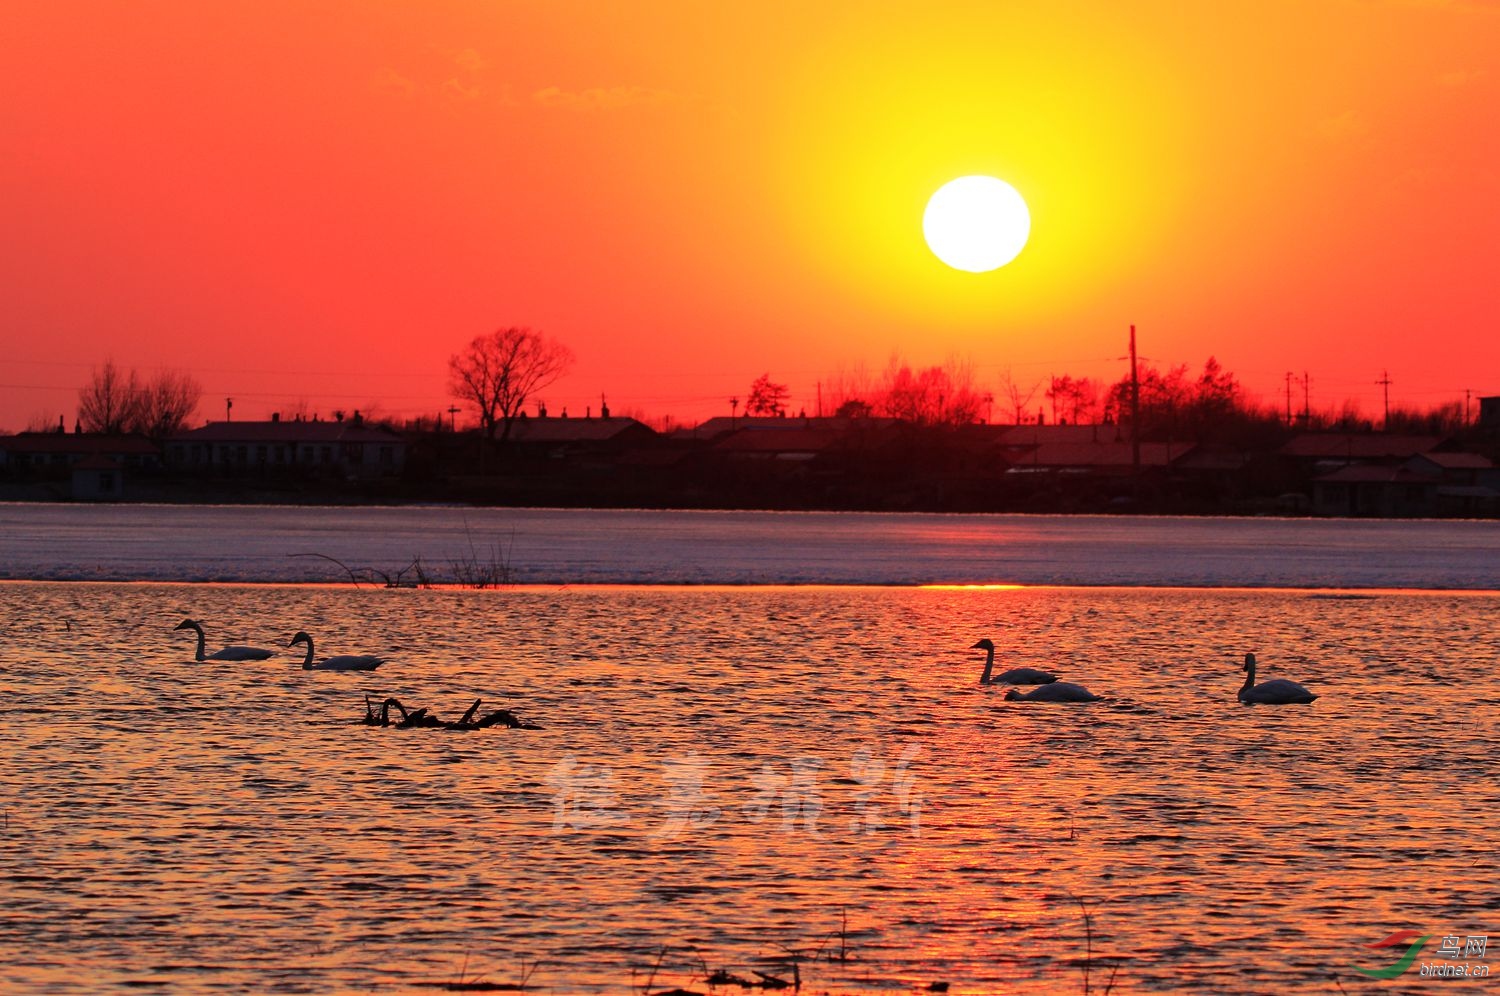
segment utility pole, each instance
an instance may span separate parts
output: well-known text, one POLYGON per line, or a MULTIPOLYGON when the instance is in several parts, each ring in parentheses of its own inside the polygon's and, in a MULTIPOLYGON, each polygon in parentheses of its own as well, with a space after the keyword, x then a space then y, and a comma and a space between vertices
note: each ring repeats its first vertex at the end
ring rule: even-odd
POLYGON ((1310 426, 1310 376, 1307 371, 1304 371, 1303 379, 1304 397, 1304 405, 1302 416, 1303 428, 1307 430, 1310 426))
POLYGON ((1374 383, 1383 387, 1384 393, 1384 401, 1382 431, 1388 431, 1389 413, 1389 387, 1391 382, 1387 371, 1383 371, 1382 378, 1374 383))
POLYGON ((1465 388, 1465 395, 1464 418, 1464 426, 1467 427, 1470 423, 1470 401, 1472 393, 1471 389, 1465 388))
POLYGON ((226 421, 232 421, 232 409, 233 401, 232 397, 226 397, 225 401, 226 403, 226 421))
POLYGON ((1137 365, 1136 336, 1135 326, 1131 324, 1130 328, 1129 351, 1130 356, 1132 425, 1132 463, 1134 483, 1138 489, 1140 475, 1139 402, 1139 383, 1137 365))
POLYGON ((1289 370, 1285 375, 1286 415, 1286 423, 1289 428, 1292 424, 1291 391, 1291 386, 1293 375, 1289 370))
POLYGON ((456 413, 460 410, 458 406, 454 405, 449 407, 447 410, 450 415, 450 432, 456 433, 456 413))
POLYGON ((731 420, 731 429, 734 428, 736 419, 737 409, 739 402, 738 397, 731 397, 730 402, 732 411, 731 420))

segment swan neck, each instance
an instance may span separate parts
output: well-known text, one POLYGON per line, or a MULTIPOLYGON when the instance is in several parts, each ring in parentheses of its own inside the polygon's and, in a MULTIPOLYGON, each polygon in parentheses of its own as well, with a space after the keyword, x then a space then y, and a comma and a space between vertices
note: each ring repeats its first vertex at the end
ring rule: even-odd
POLYGON ((313 640, 309 636, 306 641, 307 649, 303 664, 304 669, 311 668, 313 664, 314 654, 313 640))
POLYGON ((991 675, 994 663, 995 651, 992 645, 987 651, 987 656, 980 682, 982 684, 988 684, 991 680, 991 675))
POLYGON ((1255 663, 1252 661, 1246 664, 1245 668, 1246 672, 1246 677, 1240 692, 1246 692, 1253 688, 1255 677, 1255 663))

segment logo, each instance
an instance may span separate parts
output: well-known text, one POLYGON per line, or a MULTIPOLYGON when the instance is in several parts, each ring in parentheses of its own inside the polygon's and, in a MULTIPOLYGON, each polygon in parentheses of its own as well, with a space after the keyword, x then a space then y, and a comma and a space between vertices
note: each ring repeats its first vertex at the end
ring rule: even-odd
MULTIPOLYGON (((1438 959, 1476 958, 1480 964, 1447 961, 1422 964, 1419 974, 1424 977, 1457 978, 1489 978, 1489 966, 1482 963, 1486 957, 1487 935, 1468 935, 1444 934, 1437 950, 1438 959)), ((1390 953, 1405 949, 1394 962, 1379 968, 1352 966, 1357 972, 1374 979, 1389 980, 1406 972, 1413 966, 1426 943, 1437 935, 1407 928, 1391 934, 1382 940, 1367 946, 1372 950, 1390 949, 1390 953)))
POLYGON ((1422 935, 1420 931, 1408 929, 1393 933, 1384 939, 1367 946, 1373 949, 1391 948, 1411 942, 1401 957, 1395 962, 1381 969, 1367 969, 1355 966, 1355 970, 1369 977, 1379 979, 1390 979, 1405 972, 1414 962, 1423 946, 1433 935, 1422 935))

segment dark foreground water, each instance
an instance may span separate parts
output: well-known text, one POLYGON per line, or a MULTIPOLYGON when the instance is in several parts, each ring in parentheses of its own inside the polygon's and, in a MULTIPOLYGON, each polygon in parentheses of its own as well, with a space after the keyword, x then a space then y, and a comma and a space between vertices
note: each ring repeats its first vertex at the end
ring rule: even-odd
MULTIPOLYGON (((417 992, 458 980, 529 984, 547 993, 708 990, 707 971, 801 977, 807 992, 903 992, 946 981, 952 993, 1078 993, 1144 993, 1427 992, 1422 963, 1488 964, 1481 958, 1438 959, 1439 940, 1497 933, 1495 746, 1499 704, 1500 597, 1490 593, 1127 589, 591 588, 482 591, 175 584, 0 584, 0 689, 3 693, 0 955, 6 992, 417 992), (192 640, 171 628, 187 615, 204 620, 210 640, 280 647, 297 628, 313 632, 321 653, 378 652, 391 660, 375 673, 304 672, 289 651, 255 664, 191 663, 192 640), (367 696, 393 695, 452 719, 478 697, 540 723, 544 730, 406 731, 355 726, 367 696), (1021 705, 977 684, 980 635, 996 639, 1002 665, 1048 666, 1110 698, 1089 706, 1021 705), (1243 707, 1234 700, 1244 652, 1258 652, 1265 677, 1293 677, 1322 695, 1310 707, 1243 707), (1408 946, 1367 947, 1405 928, 1432 936, 1408 972, 1378 985, 1354 970, 1390 966, 1408 946)), ((1450 991, 1482 992, 1486 983, 1464 979, 1450 991)))

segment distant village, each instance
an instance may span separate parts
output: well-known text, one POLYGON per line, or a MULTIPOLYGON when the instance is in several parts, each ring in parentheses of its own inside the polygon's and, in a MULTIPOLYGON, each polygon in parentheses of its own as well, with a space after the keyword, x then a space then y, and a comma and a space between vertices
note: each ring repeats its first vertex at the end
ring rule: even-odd
POLYGON ((8 500, 293 503, 393 503, 450 502, 518 506, 985 512, 1287 515, 1398 517, 1500 517, 1500 397, 1485 397, 1472 424, 1454 432, 1428 433, 1303 428, 1293 424, 1260 424, 1256 431, 1173 439, 1159 430, 1137 440, 1127 424, 927 424, 860 413, 826 417, 732 414, 664 432, 603 409, 580 418, 545 414, 544 406, 517 413, 502 440, 477 429, 456 429, 436 417, 399 425, 369 420, 356 411, 328 419, 301 416, 255 421, 223 420, 177 430, 156 441, 141 432, 81 432, 81 426, 0 436, 0 496, 8 500))

